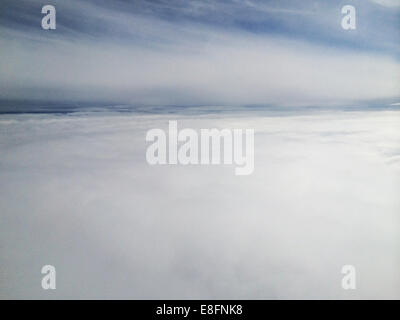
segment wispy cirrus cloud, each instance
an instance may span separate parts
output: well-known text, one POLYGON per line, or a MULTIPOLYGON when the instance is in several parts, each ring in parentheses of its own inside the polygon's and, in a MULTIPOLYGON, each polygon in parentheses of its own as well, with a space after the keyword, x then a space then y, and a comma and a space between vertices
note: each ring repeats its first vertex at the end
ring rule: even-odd
POLYGON ((346 104, 369 99, 392 99, 400 95, 398 32, 394 22, 399 15, 398 11, 384 8, 376 15, 376 8, 365 2, 358 4, 359 28, 353 33, 345 32, 340 25, 340 2, 305 1, 300 4, 293 1, 243 1, 220 2, 210 1, 112 2, 83 2, 74 0, 65 2, 54 1, 57 8, 57 31, 45 31, 40 28, 40 2, 6 2, 9 10, 4 11, 0 29, 1 57, 0 94, 1 98, 93 100, 108 100, 127 103, 160 104, 246 104, 259 103, 292 105, 317 104, 346 104))
POLYGON ((379 4, 383 6, 390 7, 400 7, 400 1, 398 0, 370 0, 373 2, 379 4))

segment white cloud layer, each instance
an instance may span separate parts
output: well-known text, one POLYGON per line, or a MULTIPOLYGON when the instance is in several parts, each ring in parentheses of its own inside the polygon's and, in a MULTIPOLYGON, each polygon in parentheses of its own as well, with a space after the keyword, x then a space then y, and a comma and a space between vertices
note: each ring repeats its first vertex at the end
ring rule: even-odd
POLYGON ((206 128, 255 128, 255 174, 245 177, 234 176, 232 167, 206 166, 197 167, 149 166, 145 160, 145 132, 152 128, 166 128, 171 116, 125 114, 63 116, 41 115, 3 115, 0 120, 0 214, 1 298, 318 298, 400 298, 398 270, 400 266, 399 216, 400 162, 400 114, 394 111, 368 112, 336 112, 290 116, 246 115, 215 115, 175 116, 179 127, 206 128), (50 292, 40 289, 41 266, 52 263, 57 268, 57 290, 50 292), (341 266, 352 263, 357 269, 357 291, 341 290, 341 266))

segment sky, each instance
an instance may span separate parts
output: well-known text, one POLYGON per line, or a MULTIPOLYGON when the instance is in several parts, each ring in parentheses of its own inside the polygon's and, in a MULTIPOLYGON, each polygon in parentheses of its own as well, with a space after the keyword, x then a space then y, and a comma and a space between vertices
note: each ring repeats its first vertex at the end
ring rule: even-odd
POLYGON ((400 0, 242 1, 37 1, 1 0, 0 9, 0 298, 89 298, 296 299, 370 299, 379 298, 398 299, 400 295, 399 264, 400 113, 396 110, 400 103, 400 0), (255 170, 252 175, 237 177, 232 166, 149 166, 146 160, 146 131, 156 128, 168 129, 169 120, 178 120, 178 129, 233 128, 251 128, 255 130, 255 170), (108 105, 116 111, 123 110, 125 105, 135 105, 140 112, 122 113, 100 107, 94 113, 83 109, 71 113, 5 114, 1 108, 6 105, 15 110, 27 104, 44 111, 49 104, 66 111, 69 104, 108 105), (47 263, 57 268, 57 290, 42 290, 40 269, 47 263), (57 30, 42 30, 41 6, 53 3, 57 11, 57 30), (356 6, 357 28, 346 32, 341 26, 341 7, 348 4, 356 6), (343 290, 341 268, 349 264, 357 268, 357 290, 343 290), (284 108, 280 106, 330 106, 326 108, 284 108), (381 110, 357 106, 394 106, 381 110), (255 108, 233 108, 252 104, 255 108), (342 112, 342 106, 355 106, 342 112))
POLYGON ((342 1, 196 1, 56 1, 49 2, 56 8, 57 30, 42 30, 41 25, 43 1, 2 1, 0 8, 0 100, 23 100, 108 102, 112 104, 158 105, 238 105, 255 104, 278 105, 349 105, 381 101, 386 104, 397 103, 400 99, 400 0, 342 1), (356 8, 357 30, 344 30, 341 26, 341 8, 349 3, 356 8))

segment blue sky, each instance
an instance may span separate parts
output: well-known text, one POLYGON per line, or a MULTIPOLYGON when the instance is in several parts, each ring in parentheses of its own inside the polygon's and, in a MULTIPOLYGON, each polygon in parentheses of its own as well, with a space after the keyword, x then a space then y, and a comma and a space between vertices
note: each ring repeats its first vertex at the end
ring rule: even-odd
POLYGON ((40 28, 42 1, 2 1, 0 9, 0 39, 1 51, 0 99, 27 99, 87 101, 105 100, 117 103, 148 104, 280 104, 284 105, 353 104, 362 101, 397 101, 400 94, 399 62, 400 58, 400 0, 291 1, 82 1, 50 1, 57 9, 57 29, 46 31, 40 28), (357 15, 357 29, 349 31, 341 29, 341 7, 347 4, 354 5, 357 15))

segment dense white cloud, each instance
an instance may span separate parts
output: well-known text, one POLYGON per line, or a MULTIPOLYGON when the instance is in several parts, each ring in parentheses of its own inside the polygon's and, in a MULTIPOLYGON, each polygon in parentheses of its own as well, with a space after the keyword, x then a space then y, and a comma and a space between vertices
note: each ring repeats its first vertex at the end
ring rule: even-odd
POLYGON ((1 297, 16 298, 314 298, 399 298, 399 227, 400 149, 399 113, 394 111, 368 112, 345 112, 335 111, 289 116, 262 114, 187 115, 88 114, 58 116, 46 115, 3 115, 0 121, 0 189, 1 297), (152 128, 166 128, 171 118, 177 119, 179 128, 255 128, 255 171, 252 176, 236 177, 231 166, 149 166, 145 160, 145 132, 152 128), (358 288, 354 291, 345 291, 340 288, 341 266, 352 263, 357 269, 358 288), (41 266, 52 263, 57 269, 57 289, 50 293, 41 289, 41 266))

